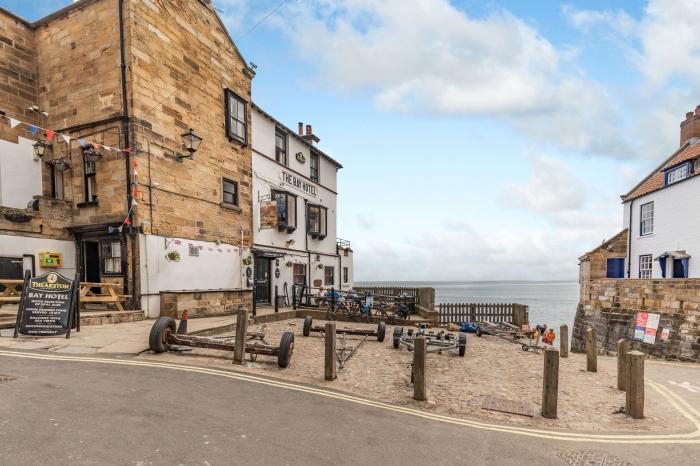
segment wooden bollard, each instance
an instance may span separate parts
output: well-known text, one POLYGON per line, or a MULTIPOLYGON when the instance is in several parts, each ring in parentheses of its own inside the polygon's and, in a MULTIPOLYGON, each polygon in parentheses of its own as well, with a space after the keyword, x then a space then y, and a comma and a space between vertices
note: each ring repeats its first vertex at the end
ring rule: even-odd
POLYGON ((413 362, 414 399, 418 401, 427 401, 426 390, 426 380, 425 376, 426 356, 427 343, 424 336, 419 336, 414 339, 413 362))
POLYGON ((544 358, 543 384, 542 399, 542 417, 549 419, 557 419, 558 388, 559 362, 559 351, 552 347, 548 347, 545 351, 544 358))
POLYGON ((560 325, 560 358, 568 358, 568 342, 569 340, 568 325, 560 325))
POLYGON ((634 419, 640 419, 644 418, 644 400, 645 396, 644 389, 644 362, 645 354, 638 351, 632 351, 627 353, 625 358, 628 368, 628 376, 629 380, 626 395, 626 401, 625 412, 634 419))
POLYGON ((629 383, 629 376, 627 358, 627 354, 629 350, 629 342, 624 339, 619 339, 616 345, 617 355, 617 386, 618 390, 626 391, 629 383))
POLYGON ((597 372, 597 347, 596 332, 594 328, 589 328, 587 331, 586 341, 587 363, 587 372, 597 372))
POLYGON ((246 308, 242 308, 237 311, 236 334, 235 339, 233 363, 240 365, 244 364, 248 319, 248 311, 246 308))
POLYGON ((336 346, 336 326, 335 322, 329 322, 325 324, 325 369, 324 373, 326 381, 334 381, 337 377, 336 346))

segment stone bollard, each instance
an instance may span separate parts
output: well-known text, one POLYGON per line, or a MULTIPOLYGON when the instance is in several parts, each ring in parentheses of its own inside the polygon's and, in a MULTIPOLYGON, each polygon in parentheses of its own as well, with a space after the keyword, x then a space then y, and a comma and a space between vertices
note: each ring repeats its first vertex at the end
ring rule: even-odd
POLYGON ((560 325, 560 358, 568 358, 568 344, 569 340, 568 325, 560 325))
POLYGON ((242 308, 237 311, 236 334, 235 339, 233 363, 240 365, 244 364, 245 350, 248 320, 248 311, 246 308, 242 308))
POLYGON ((616 346, 617 352, 617 386, 618 390, 626 391, 629 383, 629 375, 627 363, 627 354, 629 350, 629 342, 624 339, 619 339, 616 346))
POLYGON ((324 373, 326 381, 334 381, 337 377, 336 348, 336 326, 335 322, 329 322, 325 324, 325 369, 324 373))
POLYGON ((594 328, 590 328, 587 330, 586 341, 587 363, 587 372, 597 372, 597 347, 596 332, 594 328))
POLYGON ((413 365, 414 399, 418 401, 427 401, 426 390, 425 370, 426 360, 426 355, 427 343, 424 336, 419 336, 414 339, 413 365))
POLYGON ((628 377, 629 381, 627 387, 625 412, 634 419, 640 419, 644 418, 644 400, 645 396, 644 389, 644 362, 645 354, 638 351, 629 351, 625 358, 628 369, 628 377))
POLYGON ((543 386, 542 397, 542 417, 549 419, 557 419, 558 387, 559 363, 559 351, 552 347, 548 347, 545 351, 544 358, 543 386))

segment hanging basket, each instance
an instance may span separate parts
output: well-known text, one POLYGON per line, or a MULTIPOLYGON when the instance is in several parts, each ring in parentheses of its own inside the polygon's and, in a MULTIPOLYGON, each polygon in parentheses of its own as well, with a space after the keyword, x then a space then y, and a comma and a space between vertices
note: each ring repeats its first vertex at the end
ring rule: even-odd
POLYGON ((28 213, 19 211, 4 211, 3 214, 5 218, 9 221, 16 223, 26 223, 32 220, 32 215, 28 213))
POLYGON ((287 261, 285 264, 286 268, 292 268, 293 266, 293 262, 291 261, 287 261))
POLYGON ((51 162, 55 169, 62 172, 67 170, 71 168, 72 166, 69 161, 66 160, 62 158, 63 159, 58 159, 54 160, 51 162))
POLYGON ((242 261, 243 264, 247 266, 251 265, 252 263, 252 257, 250 256, 246 256, 242 261))
POLYGON ((180 252, 176 251, 170 251, 166 253, 165 258, 170 262, 180 262, 181 258, 180 252))
POLYGON ((322 264, 318 264, 317 268, 320 270, 324 269, 324 265, 322 264))

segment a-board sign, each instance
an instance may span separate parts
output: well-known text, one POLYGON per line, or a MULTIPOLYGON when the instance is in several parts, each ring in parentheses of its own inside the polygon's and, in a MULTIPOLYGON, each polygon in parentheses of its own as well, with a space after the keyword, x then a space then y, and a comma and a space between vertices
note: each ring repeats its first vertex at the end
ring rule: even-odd
POLYGON ((75 287, 78 280, 73 281, 55 272, 50 272, 34 278, 25 277, 25 282, 22 292, 22 296, 18 313, 15 337, 18 334, 37 337, 69 335, 71 324, 74 328, 79 317, 73 318, 77 307, 75 287))

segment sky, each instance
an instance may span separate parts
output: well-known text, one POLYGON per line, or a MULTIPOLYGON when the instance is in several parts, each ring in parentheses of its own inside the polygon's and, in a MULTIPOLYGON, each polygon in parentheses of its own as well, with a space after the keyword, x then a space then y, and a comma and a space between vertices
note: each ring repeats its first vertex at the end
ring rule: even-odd
MULTIPOLYGON (((579 257, 623 229, 621 197, 679 146, 679 122, 700 103, 700 42, 694 33, 700 21, 700 0, 555 1, 385 0, 286 0, 214 0, 214 4, 246 59, 258 65, 253 85, 253 101, 292 129, 299 120, 311 124, 321 140, 318 146, 345 166, 339 173, 338 236, 351 241, 355 256, 355 280, 577 280, 579 257)), ((70 0, 0 0, 0 5, 32 21, 68 4, 70 0)))

